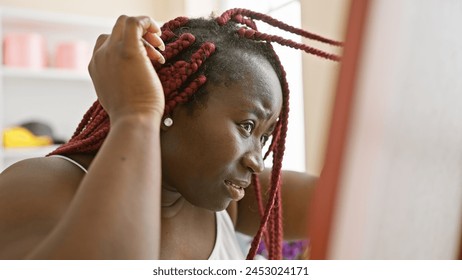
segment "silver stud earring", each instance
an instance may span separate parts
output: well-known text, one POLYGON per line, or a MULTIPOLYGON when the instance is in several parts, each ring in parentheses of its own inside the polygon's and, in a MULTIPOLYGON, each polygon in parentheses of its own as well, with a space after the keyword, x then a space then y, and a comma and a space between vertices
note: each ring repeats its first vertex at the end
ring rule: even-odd
POLYGON ((167 117, 163 120, 163 124, 167 127, 169 127, 173 125, 173 121, 172 118, 168 117, 167 117))

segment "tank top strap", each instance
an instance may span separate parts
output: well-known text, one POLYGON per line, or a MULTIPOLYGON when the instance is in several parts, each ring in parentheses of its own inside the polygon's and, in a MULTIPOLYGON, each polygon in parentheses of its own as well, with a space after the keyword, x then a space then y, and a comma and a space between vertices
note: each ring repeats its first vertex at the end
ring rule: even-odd
POLYGON ((61 155, 52 155, 48 157, 54 157, 61 158, 68 161, 72 163, 78 167, 86 173, 87 173, 87 170, 80 164, 74 160, 68 157, 61 155))

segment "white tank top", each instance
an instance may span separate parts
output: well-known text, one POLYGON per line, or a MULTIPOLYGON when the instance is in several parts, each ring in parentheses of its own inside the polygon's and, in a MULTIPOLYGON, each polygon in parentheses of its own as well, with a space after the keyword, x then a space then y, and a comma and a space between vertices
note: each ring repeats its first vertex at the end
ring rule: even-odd
MULTIPOLYGON (((244 255, 237 239, 233 223, 227 211, 223 210, 215 213, 216 221, 216 238, 214 247, 208 259, 211 260, 241 260, 245 259, 244 255)), ((60 155, 53 155, 49 157, 56 157, 64 159, 72 163, 78 167, 86 173, 88 172, 84 167, 77 162, 70 158, 60 155)))
POLYGON ((208 259, 211 260, 244 260, 245 258, 242 251, 237 239, 233 223, 227 211, 223 210, 215 213, 216 219, 216 239, 214 248, 211 254, 208 259))

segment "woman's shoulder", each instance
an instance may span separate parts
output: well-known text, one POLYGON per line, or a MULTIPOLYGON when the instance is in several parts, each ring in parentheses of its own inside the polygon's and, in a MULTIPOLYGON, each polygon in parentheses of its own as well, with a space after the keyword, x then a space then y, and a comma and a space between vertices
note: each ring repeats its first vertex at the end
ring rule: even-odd
POLYGON ((85 173, 71 163, 59 158, 48 157, 46 158, 36 158, 24 160, 16 163, 4 170, 0 175, 0 259, 7 258, 22 258, 44 238, 57 223, 69 205, 85 173))
POLYGON ((33 158, 20 161, 12 165, 3 171, 0 175, 0 196, 1 198, 5 191, 9 191, 20 194, 37 193, 48 194, 54 190, 59 191, 74 191, 85 174, 85 172, 72 163, 61 158, 53 157, 42 157, 40 158, 33 158), (26 189, 30 192, 23 193, 26 189))

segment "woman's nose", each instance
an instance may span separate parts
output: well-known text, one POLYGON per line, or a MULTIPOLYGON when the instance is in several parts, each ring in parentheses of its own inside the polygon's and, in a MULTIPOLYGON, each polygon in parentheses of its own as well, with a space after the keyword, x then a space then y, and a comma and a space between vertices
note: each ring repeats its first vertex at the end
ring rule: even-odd
POLYGON ((243 159, 245 167, 249 169, 252 173, 261 173, 264 169, 264 163, 262 155, 261 149, 256 149, 256 150, 248 152, 244 155, 243 159))

